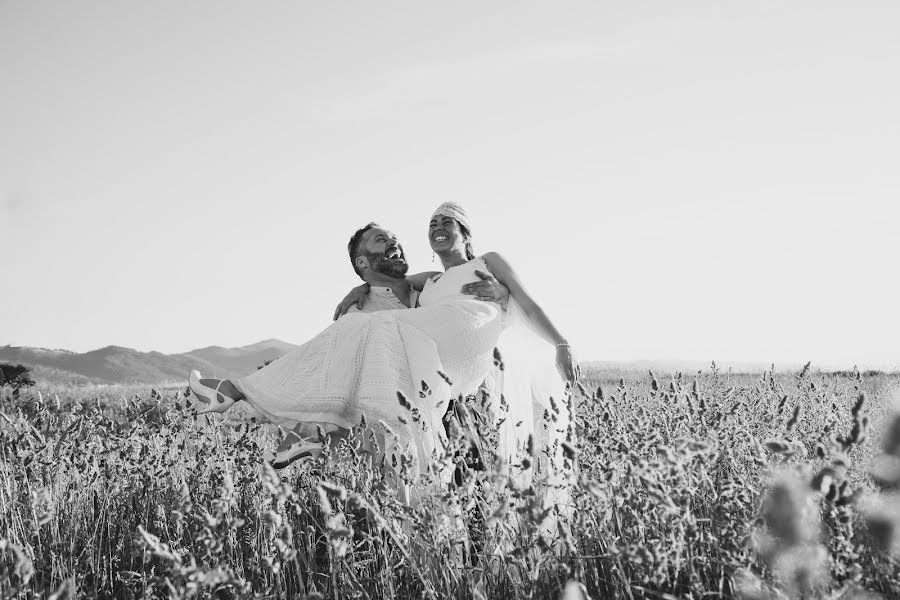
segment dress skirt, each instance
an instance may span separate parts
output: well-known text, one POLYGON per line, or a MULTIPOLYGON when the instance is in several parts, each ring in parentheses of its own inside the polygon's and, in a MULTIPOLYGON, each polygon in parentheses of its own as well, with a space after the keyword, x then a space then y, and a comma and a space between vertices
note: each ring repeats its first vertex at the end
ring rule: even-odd
POLYGON ((364 417, 369 426, 382 426, 400 447, 414 450, 421 467, 428 465, 444 431, 440 421, 450 399, 474 391, 493 365, 493 351, 501 330, 501 312, 495 304, 470 299, 455 298, 417 309, 347 314, 306 343, 254 373, 233 382, 250 404, 270 421, 288 429, 309 422, 327 423, 349 429, 359 424, 364 417))

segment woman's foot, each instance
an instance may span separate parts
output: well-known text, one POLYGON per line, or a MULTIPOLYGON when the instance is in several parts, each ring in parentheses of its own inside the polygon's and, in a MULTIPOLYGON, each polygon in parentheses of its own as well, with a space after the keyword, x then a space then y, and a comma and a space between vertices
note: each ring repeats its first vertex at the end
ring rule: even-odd
POLYGON ((237 400, 241 399, 242 395, 229 380, 203 379, 198 371, 192 370, 189 377, 189 387, 193 393, 202 405, 197 410, 198 414, 214 412, 224 412, 233 406, 237 400))
POLYGON ((318 442, 311 442, 300 437, 292 431, 289 431, 276 450, 274 456, 271 460, 272 464, 275 469, 281 469, 286 467, 295 461, 302 458, 313 458, 317 457, 321 454, 323 447, 322 443, 318 442))

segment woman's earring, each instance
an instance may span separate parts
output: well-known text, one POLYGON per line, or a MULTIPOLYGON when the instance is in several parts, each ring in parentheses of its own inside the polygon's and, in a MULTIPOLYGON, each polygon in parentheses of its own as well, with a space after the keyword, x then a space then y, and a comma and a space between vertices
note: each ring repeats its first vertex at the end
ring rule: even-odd
POLYGON ((434 264, 435 260, 435 254, 433 251, 432 256, 432 261, 434 264))

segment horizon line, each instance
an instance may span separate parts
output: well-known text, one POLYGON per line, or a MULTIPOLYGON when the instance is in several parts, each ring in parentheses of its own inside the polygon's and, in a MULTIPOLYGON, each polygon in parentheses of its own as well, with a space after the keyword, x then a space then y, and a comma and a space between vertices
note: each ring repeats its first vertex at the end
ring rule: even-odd
MULTIPOLYGON (((583 364, 617 366, 644 363, 663 365, 667 363, 689 363, 683 368, 694 368, 698 366, 709 369, 714 362, 717 367, 751 369, 755 372, 768 370, 774 367, 777 370, 792 370, 799 369, 809 363, 811 369, 821 371, 843 371, 855 368, 861 371, 874 370, 890 373, 900 373, 900 362, 882 361, 861 361, 850 364, 837 361, 822 361, 793 359, 789 360, 739 359, 708 359, 671 357, 607 359, 591 358, 578 360, 583 364)), ((299 344, 275 338, 265 339, 239 346, 225 346, 214 344, 196 347, 185 351, 168 353, 153 349, 147 350, 116 344, 109 344, 81 352, 62 348, 49 348, 41 346, 18 345, 11 343, 3 344, 0 348, 13 348, 59 352, 81 355, 109 348, 120 348, 142 353, 157 353, 167 356, 180 355, 210 348, 220 348, 224 350, 232 350, 241 349, 266 342, 279 342, 299 347, 299 344)))

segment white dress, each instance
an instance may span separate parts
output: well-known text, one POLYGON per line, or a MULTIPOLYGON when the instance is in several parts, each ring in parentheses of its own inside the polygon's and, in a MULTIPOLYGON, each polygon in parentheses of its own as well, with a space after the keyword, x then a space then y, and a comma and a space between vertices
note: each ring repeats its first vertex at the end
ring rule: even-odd
POLYGON ((450 399, 474 392, 493 365, 493 353, 502 329, 502 312, 497 304, 476 300, 460 292, 462 284, 479 280, 474 271, 487 269, 482 258, 449 269, 435 281, 428 283, 419 298, 420 308, 345 315, 308 342, 254 373, 233 382, 250 404, 271 421, 287 429, 309 422, 330 423, 347 429, 358 425, 364 416, 369 426, 382 425, 395 436, 398 446, 416 451, 419 469, 427 466, 442 432, 441 420, 450 399), (397 393, 402 394, 412 411, 402 405, 397 393))

